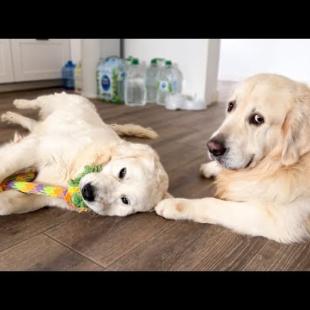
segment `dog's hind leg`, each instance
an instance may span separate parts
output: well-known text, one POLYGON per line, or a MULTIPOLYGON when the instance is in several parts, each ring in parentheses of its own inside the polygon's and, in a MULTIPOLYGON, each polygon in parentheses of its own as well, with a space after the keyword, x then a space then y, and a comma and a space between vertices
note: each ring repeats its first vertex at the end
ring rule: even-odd
POLYGON ((41 108, 42 103, 37 99, 32 100, 22 99, 16 99, 15 101, 14 99, 13 105, 18 109, 37 109, 41 108))
POLYGON ((72 98, 68 95, 61 93, 62 94, 46 95, 40 96, 35 99, 31 100, 23 99, 18 99, 14 100, 13 104, 16 108, 21 109, 38 109, 39 111, 40 119, 43 120, 50 114, 54 112, 56 110, 63 108, 65 100, 72 100, 72 98))
POLYGON ((18 99, 14 100, 13 105, 18 109, 34 109, 39 110, 40 120, 43 120, 51 113, 56 109, 57 109, 57 102, 52 102, 55 101, 55 100, 52 95, 48 95, 44 96, 41 96, 37 98, 32 100, 22 99, 18 99))
POLYGON ((20 114, 14 112, 8 111, 1 115, 1 121, 11 124, 17 124, 21 126, 26 129, 27 129, 31 132, 33 130, 37 123, 37 121, 28 117, 26 117, 20 114))

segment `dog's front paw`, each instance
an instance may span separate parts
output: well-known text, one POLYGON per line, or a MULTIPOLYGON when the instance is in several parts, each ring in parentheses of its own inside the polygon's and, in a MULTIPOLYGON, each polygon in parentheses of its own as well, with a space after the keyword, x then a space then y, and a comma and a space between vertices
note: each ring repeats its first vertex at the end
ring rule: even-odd
POLYGON ((220 173, 221 169, 220 165, 216 162, 214 161, 212 161, 201 165, 200 168, 200 173, 203 177, 207 178, 211 178, 215 177, 220 173))
POLYGON ((1 115, 1 121, 4 122, 10 123, 14 123, 15 115, 13 112, 9 111, 6 112, 1 115))
POLYGON ((155 212, 159 215, 167 219, 172 219, 176 220, 181 219, 187 219, 187 212, 186 199, 182 199, 170 198, 169 199, 165 199, 160 202, 159 203, 155 208, 155 212))

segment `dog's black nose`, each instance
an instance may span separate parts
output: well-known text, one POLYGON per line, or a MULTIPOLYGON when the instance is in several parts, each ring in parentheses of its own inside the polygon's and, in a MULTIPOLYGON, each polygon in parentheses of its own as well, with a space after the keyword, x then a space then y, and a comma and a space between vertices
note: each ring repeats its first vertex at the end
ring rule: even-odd
POLYGON ((95 191, 94 186, 93 186, 89 183, 88 183, 83 186, 81 191, 83 198, 87 201, 91 202, 95 200, 95 191))
POLYGON ((211 154, 215 156, 219 156, 223 155, 226 151, 226 149, 224 143, 218 139, 214 138, 207 143, 207 145, 208 149, 211 154))

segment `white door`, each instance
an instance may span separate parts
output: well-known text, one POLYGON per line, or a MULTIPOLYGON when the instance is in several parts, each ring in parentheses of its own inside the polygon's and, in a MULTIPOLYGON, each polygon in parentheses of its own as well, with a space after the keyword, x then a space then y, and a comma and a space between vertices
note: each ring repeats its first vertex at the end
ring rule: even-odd
POLYGON ((10 40, 8 39, 0 39, 0 83, 4 83, 13 82, 13 76, 12 61, 10 47, 10 40))
POLYGON ((11 39, 11 44, 13 59, 13 64, 15 80, 16 82, 25 81, 30 81, 52 79, 56 79, 61 78, 61 69, 64 64, 70 57, 70 44, 69 39, 50 39, 46 40, 32 39, 11 39))

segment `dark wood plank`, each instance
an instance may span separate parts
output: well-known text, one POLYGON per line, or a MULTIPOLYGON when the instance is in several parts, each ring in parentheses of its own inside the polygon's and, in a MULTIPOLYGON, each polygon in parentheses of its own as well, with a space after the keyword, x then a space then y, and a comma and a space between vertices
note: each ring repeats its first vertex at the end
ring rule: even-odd
POLYGON ((160 231, 168 229, 176 223, 172 222, 166 223, 166 221, 152 213, 146 213, 142 214, 135 214, 125 218, 113 217, 105 217, 86 215, 60 225, 53 229, 47 231, 46 234, 84 255, 98 262, 103 266, 107 266, 137 246, 146 239, 157 235, 160 231))
POLYGON ((269 270, 278 271, 310 271, 310 249, 309 242, 300 244, 285 245, 276 243, 272 241, 268 241, 261 249, 248 263, 244 265, 242 269, 250 271, 254 270, 265 271, 271 271, 269 270))
MULTIPOLYGON (((174 270, 174 264, 183 258, 183 254, 190 246, 194 244, 196 240, 202 233, 208 229, 208 225, 188 222, 182 221, 184 222, 179 222, 170 229, 163 231, 152 238, 146 241, 119 259, 114 263, 107 267, 108 270, 127 270, 131 271, 136 270, 140 271, 145 270, 159 271, 168 270, 174 270)), ((166 221, 167 225, 173 221, 166 221)))
MULTIPOLYGON (((187 271, 193 270, 202 271, 227 270, 234 270, 233 265, 246 258, 243 256, 247 250, 248 258, 255 249, 259 250, 259 244, 258 240, 250 240, 250 238, 236 234, 222 227, 204 224, 184 222, 180 222, 170 229, 162 232, 154 238, 147 241, 131 251, 109 266, 106 270, 149 270, 160 271, 164 270, 187 271)), ((262 246, 264 240, 260 240, 262 246)))
POLYGON ((193 270, 201 271, 212 270, 218 271, 233 270, 240 270, 240 265, 244 264, 250 258, 267 242, 263 239, 257 238, 252 238, 242 235, 237 234, 225 228, 219 228, 222 232, 219 238, 210 241, 208 240, 201 240, 201 242, 205 242, 207 250, 204 254, 203 258, 198 264, 193 267, 193 270))
POLYGON ((26 214, 5 216, 1 217, 0 215, 0 251, 15 245, 40 233, 59 224, 67 221, 79 215, 78 213, 63 210, 56 208, 53 207, 49 208, 45 208, 38 211, 26 214))
POLYGON ((55 270, 70 270, 74 271, 83 270, 103 270, 103 268, 94 262, 91 261, 71 250, 54 241, 48 237, 42 234, 29 239, 15 246, 1 252, 0 253, 0 271, 22 271, 26 270, 31 271, 42 270, 40 271, 55 270))

